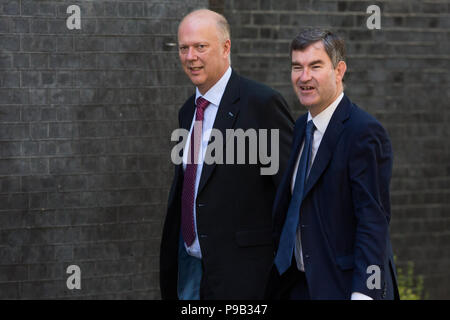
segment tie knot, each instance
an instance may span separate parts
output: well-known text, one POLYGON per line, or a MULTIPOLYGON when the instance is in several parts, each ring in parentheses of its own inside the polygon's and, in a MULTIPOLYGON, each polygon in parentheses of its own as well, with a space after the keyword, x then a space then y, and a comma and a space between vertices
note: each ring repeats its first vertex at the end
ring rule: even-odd
POLYGON ((207 108, 210 103, 210 102, 202 97, 199 97, 196 102, 197 108, 203 109, 201 110, 203 111, 207 108))
POLYGON ((312 120, 309 120, 307 123, 306 130, 306 134, 307 136, 311 136, 314 131, 316 128, 312 120))

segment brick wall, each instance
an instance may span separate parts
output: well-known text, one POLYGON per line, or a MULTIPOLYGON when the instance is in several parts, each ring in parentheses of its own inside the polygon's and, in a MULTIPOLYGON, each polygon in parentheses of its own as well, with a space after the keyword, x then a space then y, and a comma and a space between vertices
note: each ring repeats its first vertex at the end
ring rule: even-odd
POLYGON ((429 298, 450 299, 450 145, 448 141, 450 133, 449 85, 450 33, 450 0, 413 0, 355 1, 351 0, 303 1, 291 0, 225 1, 210 1, 213 8, 227 17, 232 25, 232 60, 234 68, 242 74, 266 83, 278 89, 287 99, 296 117, 304 112, 293 92, 290 82, 289 47, 291 40, 302 26, 326 26, 337 30, 346 40, 348 59, 345 91, 354 102, 377 117, 387 129, 392 139, 395 161, 391 187, 392 195, 391 236, 399 267, 404 269, 407 261, 415 262, 415 273, 423 275, 429 298), (381 10, 381 30, 370 30, 366 28, 367 6, 377 4, 381 10))
POLYGON ((181 17, 195 7, 208 5, 205 1, 196 0, 182 1, 102 1, 0 0, 0 299, 37 298, 159 298, 158 268, 159 244, 169 185, 173 170, 170 161, 170 131, 177 126, 177 111, 193 88, 180 71, 177 52, 165 44, 175 42, 177 25, 181 17), (73 4, 79 5, 81 12, 81 30, 70 30, 66 27, 67 7, 73 4), (77 264, 81 270, 81 290, 69 290, 66 286, 66 268, 77 264))
POLYGON ((187 1, 119 0, 64 1, 36 0, 0 0, 0 299, 39 298, 159 298, 158 277, 159 242, 169 186, 173 171, 170 162, 170 134, 175 127, 179 106, 194 91, 180 69, 176 49, 165 44, 176 42, 176 29, 180 18, 191 9, 207 6, 225 15, 232 25, 232 66, 241 74, 269 84, 283 93, 296 116, 305 111, 298 104, 290 85, 288 49, 291 40, 302 25, 330 26, 338 30, 347 40, 348 53, 347 94, 358 104, 381 120, 391 135, 395 155, 394 174, 392 182, 392 242, 401 267, 410 260, 415 262, 416 272, 425 276, 425 285, 430 298, 450 298, 449 143, 449 86, 449 0, 322 1, 296 0, 191 0, 187 1), (378 4, 382 11, 381 30, 367 30, 365 9, 372 4, 378 4), (67 30, 67 6, 77 4, 81 9, 81 30, 67 30), (68 265, 78 265, 81 269, 81 290, 69 290, 66 286, 68 265))

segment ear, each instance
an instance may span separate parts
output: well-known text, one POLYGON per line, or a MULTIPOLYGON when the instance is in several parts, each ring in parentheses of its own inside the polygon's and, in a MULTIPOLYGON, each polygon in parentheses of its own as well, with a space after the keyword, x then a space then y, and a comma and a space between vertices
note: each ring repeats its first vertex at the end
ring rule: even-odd
POLYGON ((336 75, 336 79, 338 82, 342 82, 342 80, 346 71, 347 67, 345 62, 340 60, 335 69, 336 75))
POLYGON ((231 41, 232 40, 228 39, 223 43, 223 48, 224 52, 223 50, 224 57, 228 57, 230 55, 231 45, 231 41))

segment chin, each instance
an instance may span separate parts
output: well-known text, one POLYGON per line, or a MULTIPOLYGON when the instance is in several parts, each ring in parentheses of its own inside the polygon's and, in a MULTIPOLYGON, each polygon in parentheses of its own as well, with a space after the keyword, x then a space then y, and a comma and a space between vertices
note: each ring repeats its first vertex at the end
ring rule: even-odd
POLYGON ((195 86, 199 86, 203 84, 205 82, 200 80, 196 77, 189 77, 191 81, 195 86))
POLYGON ((315 102, 308 99, 303 99, 299 97, 299 100, 302 105, 309 109, 310 107, 315 105, 315 102))

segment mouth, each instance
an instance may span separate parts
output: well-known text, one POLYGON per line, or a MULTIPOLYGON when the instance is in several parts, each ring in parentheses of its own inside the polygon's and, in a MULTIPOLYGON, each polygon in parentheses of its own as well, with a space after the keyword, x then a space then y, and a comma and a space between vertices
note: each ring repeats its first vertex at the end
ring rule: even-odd
POLYGON ((194 67, 190 66, 192 67, 188 67, 188 70, 193 74, 197 74, 204 68, 202 67, 194 67))
POLYGON ((307 94, 308 93, 312 93, 315 89, 315 87, 309 86, 299 86, 300 92, 303 93, 307 94))

